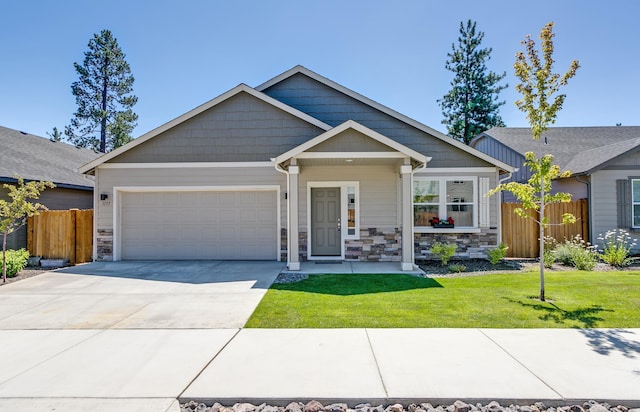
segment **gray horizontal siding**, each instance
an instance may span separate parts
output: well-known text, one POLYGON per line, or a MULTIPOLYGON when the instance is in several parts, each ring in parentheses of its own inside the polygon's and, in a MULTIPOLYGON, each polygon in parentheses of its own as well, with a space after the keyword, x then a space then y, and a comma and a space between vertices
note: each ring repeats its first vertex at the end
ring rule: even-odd
MULTIPOLYGON (((286 176, 278 172, 272 167, 248 167, 246 168, 155 168, 133 169, 98 169, 96 173, 97 179, 96 193, 106 193, 112 196, 114 186, 150 186, 154 187, 173 186, 183 187, 194 186, 245 186, 268 185, 279 185, 281 190, 281 203, 282 207, 281 216, 282 227, 286 227, 286 209, 284 205, 284 194, 286 190, 286 176)), ((110 229, 113 225, 113 206, 110 201, 104 204, 98 200, 96 209, 97 229, 110 229)))
POLYGON ((348 120, 353 120, 366 126, 410 148, 433 158, 429 165, 431 167, 475 167, 490 166, 490 164, 470 154, 465 152, 395 118, 310 78, 305 75, 298 73, 264 90, 266 94, 316 118, 332 126, 336 126, 348 120))
POLYGON ((116 163, 190 162, 266 161, 283 153, 322 133, 323 130, 246 93, 242 92, 225 101, 116 157, 109 162, 116 163))
POLYGON ((307 223, 307 182, 331 182, 354 181, 359 182, 360 228, 390 228, 399 226, 399 169, 391 166, 387 167, 371 166, 354 167, 346 166, 341 167, 331 166, 310 166, 301 168, 299 187, 300 200, 299 205, 299 219, 301 231, 306 231, 307 223))

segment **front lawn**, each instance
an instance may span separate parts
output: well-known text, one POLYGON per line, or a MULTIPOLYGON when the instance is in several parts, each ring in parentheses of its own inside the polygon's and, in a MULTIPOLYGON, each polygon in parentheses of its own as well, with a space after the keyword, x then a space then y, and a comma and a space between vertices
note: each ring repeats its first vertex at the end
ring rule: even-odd
POLYGON ((640 328, 640 272, 575 272, 550 272, 545 274, 547 303, 537 300, 539 288, 539 272, 487 275, 470 277, 430 279, 403 275, 352 274, 344 275, 312 275, 307 279, 293 284, 273 284, 245 326, 251 328, 516 328, 640 328))

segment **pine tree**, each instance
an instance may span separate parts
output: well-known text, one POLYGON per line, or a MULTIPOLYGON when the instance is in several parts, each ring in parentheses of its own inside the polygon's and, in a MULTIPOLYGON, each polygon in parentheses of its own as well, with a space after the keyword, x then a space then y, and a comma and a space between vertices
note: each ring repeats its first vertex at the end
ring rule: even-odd
POLYGON ((438 101, 441 107, 444 118, 441 122, 447 126, 448 134, 468 145, 472 138, 492 127, 506 126, 499 114, 499 107, 506 103, 498 100, 498 93, 509 86, 499 84, 506 76, 506 72, 499 74, 487 70, 486 63, 490 58, 491 48, 480 48, 485 33, 476 30, 476 22, 468 20, 466 24, 460 23, 458 45, 452 44, 452 52, 447 54, 448 58, 444 67, 455 74, 451 83, 452 89, 438 101))
POLYGON ((70 86, 78 107, 70 123, 65 129, 65 134, 72 143, 79 147, 87 147, 103 153, 121 146, 132 140, 131 134, 137 123, 138 116, 132 110, 138 99, 132 94, 134 78, 123 53, 116 39, 109 30, 103 30, 91 39, 82 65, 76 62, 74 66, 80 78, 70 86))

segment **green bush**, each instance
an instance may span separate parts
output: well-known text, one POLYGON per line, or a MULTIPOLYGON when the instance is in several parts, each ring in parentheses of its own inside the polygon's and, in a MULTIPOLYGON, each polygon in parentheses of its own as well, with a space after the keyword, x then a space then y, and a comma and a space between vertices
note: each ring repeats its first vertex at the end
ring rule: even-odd
POLYGON ((603 247, 602 253, 600 257, 604 262, 612 266, 619 267, 623 267, 629 265, 631 262, 630 253, 632 249, 636 244, 635 239, 632 240, 628 232, 622 229, 616 229, 614 230, 607 231, 605 235, 599 234, 598 240, 602 241, 603 247))
POLYGON ((458 273, 465 272, 467 268, 466 267, 465 265, 461 264, 450 264, 448 268, 450 272, 454 273, 458 273))
POLYGON ((456 244, 448 244, 437 242, 432 245, 431 252, 439 257, 441 261, 443 266, 447 265, 451 257, 453 257, 455 253, 456 248, 456 244))
POLYGON ((6 273, 7 277, 13 277, 17 275, 20 271, 26 267, 28 261, 29 255, 28 251, 24 249, 17 250, 6 250, 6 273))
POLYGON ((583 240, 580 235, 576 235, 572 240, 565 240, 565 242, 557 245, 553 252, 556 260, 566 265, 572 266, 579 270, 585 270, 590 271, 595 268, 597 261, 597 254, 593 247, 583 240))
POLYGON ((498 264, 501 260, 505 258, 507 254, 508 246, 503 243, 501 243, 494 249, 489 249, 487 252, 489 258, 490 264, 494 265, 498 264))
POLYGON ((553 250, 545 250, 544 253, 543 257, 544 267, 550 269, 551 269, 556 260, 555 251, 553 250))

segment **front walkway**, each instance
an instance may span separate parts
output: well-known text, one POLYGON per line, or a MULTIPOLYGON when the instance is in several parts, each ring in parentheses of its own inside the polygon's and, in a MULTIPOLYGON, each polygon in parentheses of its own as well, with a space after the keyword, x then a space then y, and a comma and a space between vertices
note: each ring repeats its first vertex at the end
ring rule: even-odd
POLYGON ((344 261, 340 262, 332 261, 306 261, 300 263, 301 267, 300 270, 292 271, 285 268, 281 273, 304 274, 396 274, 425 275, 424 271, 416 267, 413 271, 403 271, 400 262, 356 262, 344 261))

